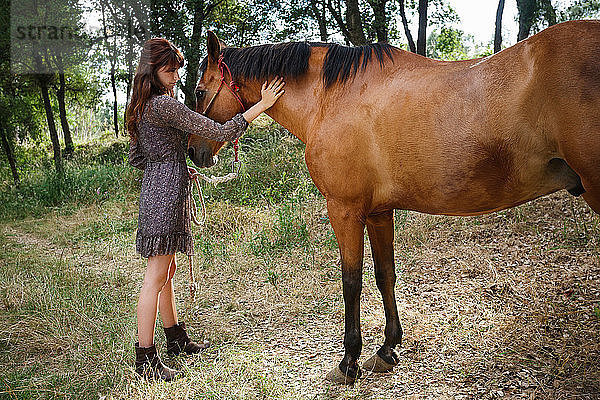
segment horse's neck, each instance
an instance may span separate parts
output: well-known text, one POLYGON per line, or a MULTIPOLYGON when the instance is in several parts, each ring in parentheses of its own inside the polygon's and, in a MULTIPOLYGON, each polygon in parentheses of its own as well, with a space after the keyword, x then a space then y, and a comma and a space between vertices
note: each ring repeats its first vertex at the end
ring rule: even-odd
MULTIPOLYGON (((318 110, 318 102, 315 96, 315 88, 319 81, 319 77, 309 73, 304 76, 286 81, 285 92, 272 107, 267 110, 265 113, 293 134, 300 140, 305 143, 306 142, 309 125, 313 122, 318 110)), ((247 90, 244 97, 247 102, 254 104, 261 99, 260 91, 262 83, 258 81, 246 84, 247 90)))

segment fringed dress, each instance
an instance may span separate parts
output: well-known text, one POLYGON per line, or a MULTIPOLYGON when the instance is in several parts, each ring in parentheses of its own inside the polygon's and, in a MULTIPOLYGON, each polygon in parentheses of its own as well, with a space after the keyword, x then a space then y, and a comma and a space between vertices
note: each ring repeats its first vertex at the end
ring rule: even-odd
POLYGON ((143 257, 172 254, 182 252, 188 255, 193 254, 193 244, 190 226, 190 188, 186 160, 188 134, 194 134, 217 141, 232 141, 242 135, 248 124, 241 114, 237 114, 228 122, 221 124, 191 110, 181 102, 167 95, 157 95, 150 99, 138 125, 138 140, 130 144, 129 161, 131 165, 144 170, 139 201, 139 215, 136 242, 136 251, 143 257))

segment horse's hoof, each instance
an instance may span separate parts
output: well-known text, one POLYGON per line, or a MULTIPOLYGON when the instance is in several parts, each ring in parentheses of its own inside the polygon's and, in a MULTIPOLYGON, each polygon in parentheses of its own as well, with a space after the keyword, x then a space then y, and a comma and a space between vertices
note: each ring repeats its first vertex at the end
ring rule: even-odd
POLYGON ((363 368, 368 371, 380 373, 388 372, 392 370, 395 365, 390 364, 383 360, 378 354, 375 354, 363 364, 363 368))
POLYGON ((340 384, 349 385, 354 383, 355 379, 351 377, 346 375, 340 370, 339 366, 337 366, 327 374, 326 379, 327 380, 333 383, 340 384))

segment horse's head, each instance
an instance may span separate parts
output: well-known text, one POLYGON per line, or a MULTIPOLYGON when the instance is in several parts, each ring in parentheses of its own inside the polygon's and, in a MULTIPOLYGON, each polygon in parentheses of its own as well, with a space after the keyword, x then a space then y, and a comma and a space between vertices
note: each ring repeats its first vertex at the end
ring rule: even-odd
MULTIPOLYGON (((225 46, 214 33, 209 31, 208 36, 207 48, 208 54, 202 63, 201 77, 195 90, 196 98, 196 112, 205 112, 206 116, 220 123, 224 123, 242 110, 239 103, 229 89, 224 86, 230 83, 231 78, 228 71, 224 71, 226 82, 221 85, 222 75, 219 63, 220 52, 225 46)), ((197 167, 212 167, 216 162, 216 155, 224 143, 203 138, 197 135, 190 135, 188 142, 188 155, 197 167)))

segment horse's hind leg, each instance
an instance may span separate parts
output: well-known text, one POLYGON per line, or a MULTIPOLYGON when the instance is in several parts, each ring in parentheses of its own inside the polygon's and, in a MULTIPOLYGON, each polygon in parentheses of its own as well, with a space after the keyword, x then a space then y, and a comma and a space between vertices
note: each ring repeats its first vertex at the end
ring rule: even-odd
POLYGON ((327 379, 336 383, 351 384, 360 376, 360 370, 358 362, 362 348, 362 342, 360 326, 360 296, 362 288, 362 273, 364 238, 364 223, 359 213, 354 209, 330 200, 327 204, 330 221, 337 239, 340 251, 342 268, 343 294, 345 306, 345 327, 344 340, 345 354, 340 364, 327 375, 327 379))
POLYGON ((375 267, 376 284, 382 296, 386 320, 384 345, 362 366, 367 370, 378 372, 387 372, 399 363, 399 356, 395 349, 396 345, 401 344, 402 332, 398 314, 394 290, 396 278, 394 260, 393 241, 394 237, 393 224, 393 211, 367 217, 367 226, 375 267))

